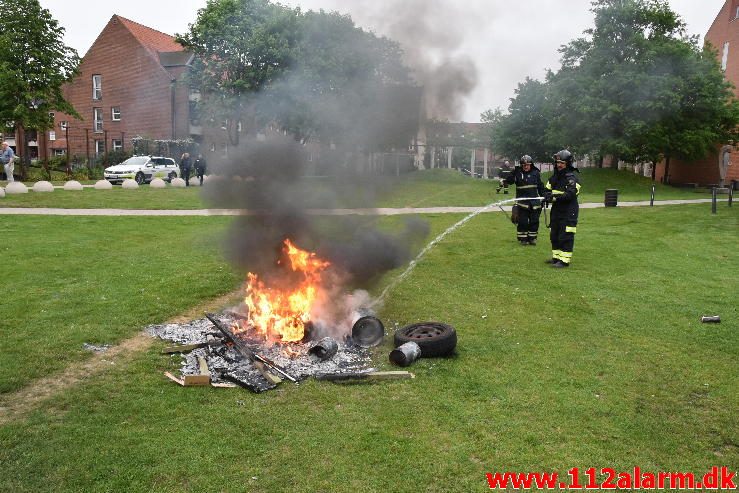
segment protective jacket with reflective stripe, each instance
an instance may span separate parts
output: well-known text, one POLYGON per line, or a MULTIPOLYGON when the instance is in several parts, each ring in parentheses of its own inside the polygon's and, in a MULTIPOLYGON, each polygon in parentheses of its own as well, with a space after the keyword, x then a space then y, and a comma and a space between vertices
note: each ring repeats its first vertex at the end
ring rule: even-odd
MULTIPOLYGON (((539 169, 533 166, 529 172, 526 172, 518 165, 509 176, 504 180, 509 184, 516 184, 516 198, 537 197, 542 196, 544 192, 544 184, 542 183, 539 169)), ((516 204, 526 208, 535 207, 540 207, 541 204, 539 200, 533 201, 523 201, 516 204)))
POLYGON ((568 167, 561 170, 555 170, 554 174, 550 177, 545 187, 552 192, 554 200, 551 210, 551 214, 552 218, 557 218, 568 219, 568 224, 574 222, 576 225, 579 211, 579 206, 577 198, 580 190, 580 183, 574 168, 568 167))

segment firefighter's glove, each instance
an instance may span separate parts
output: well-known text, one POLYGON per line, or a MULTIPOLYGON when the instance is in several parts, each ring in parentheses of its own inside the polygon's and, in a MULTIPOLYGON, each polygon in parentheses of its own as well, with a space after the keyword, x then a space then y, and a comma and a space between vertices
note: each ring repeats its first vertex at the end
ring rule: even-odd
POLYGON ((546 203, 550 204, 554 202, 554 197, 552 192, 550 191, 545 191, 543 195, 544 201, 546 203))

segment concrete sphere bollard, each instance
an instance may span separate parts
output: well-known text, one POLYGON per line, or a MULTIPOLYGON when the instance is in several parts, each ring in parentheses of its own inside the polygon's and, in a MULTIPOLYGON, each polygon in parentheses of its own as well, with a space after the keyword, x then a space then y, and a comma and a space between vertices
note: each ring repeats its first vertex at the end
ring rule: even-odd
POLYGON ((11 182, 6 185, 5 191, 7 195, 28 193, 28 189, 24 183, 20 182, 11 182))
POLYGON ((75 180, 70 180, 65 183, 63 189, 66 191, 82 191, 83 189, 81 183, 75 180))
POLYGON ((206 188, 213 188, 214 186, 218 186, 227 182, 224 176, 218 175, 206 175, 203 186, 206 188))
POLYGON ((32 188, 33 192, 53 192, 54 190, 54 186, 48 181, 39 181, 34 184, 32 188))
POLYGON ((199 178, 195 177, 190 179, 190 186, 192 186, 199 187, 200 185, 199 178))
POLYGON ((154 178, 150 183, 150 187, 153 188, 159 189, 164 188, 166 187, 166 183, 163 179, 159 178, 154 178))
POLYGON ((5 195, 5 191, 1 186, 0 189, 0 198, 4 198, 6 194, 5 195))
POLYGON ((113 186, 109 181, 105 180, 99 180, 95 183, 94 188, 97 190, 110 190, 114 187, 113 186))
POLYGON ((139 187, 138 183, 135 180, 131 179, 125 179, 122 184, 122 188, 125 189, 138 189, 139 187))
POLYGON ((186 187, 186 183, 184 179, 180 178, 175 178, 171 181, 171 185, 176 188, 182 188, 186 187))

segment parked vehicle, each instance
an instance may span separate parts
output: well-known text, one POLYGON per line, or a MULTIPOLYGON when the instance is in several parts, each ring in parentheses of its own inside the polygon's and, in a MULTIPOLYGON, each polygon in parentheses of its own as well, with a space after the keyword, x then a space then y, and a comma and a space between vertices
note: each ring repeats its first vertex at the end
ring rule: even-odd
POLYGON ((104 169, 104 178, 113 184, 121 183, 126 179, 133 179, 140 185, 145 183, 149 183, 155 178, 161 178, 170 182, 182 174, 174 159, 157 156, 134 156, 121 163, 104 169))

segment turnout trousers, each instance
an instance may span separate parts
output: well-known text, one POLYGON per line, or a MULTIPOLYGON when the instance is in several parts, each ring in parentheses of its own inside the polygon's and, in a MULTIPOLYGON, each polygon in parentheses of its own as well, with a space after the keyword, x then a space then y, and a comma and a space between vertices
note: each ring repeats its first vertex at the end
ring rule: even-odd
POLYGON ((518 210, 517 237, 518 241, 523 242, 537 241, 541 211, 541 207, 534 207, 530 208, 519 205, 518 210))
POLYGON ((577 222, 570 219, 559 217, 552 217, 550 225, 550 238, 552 246, 552 258, 569 265, 572 259, 575 236, 577 228, 577 222))

